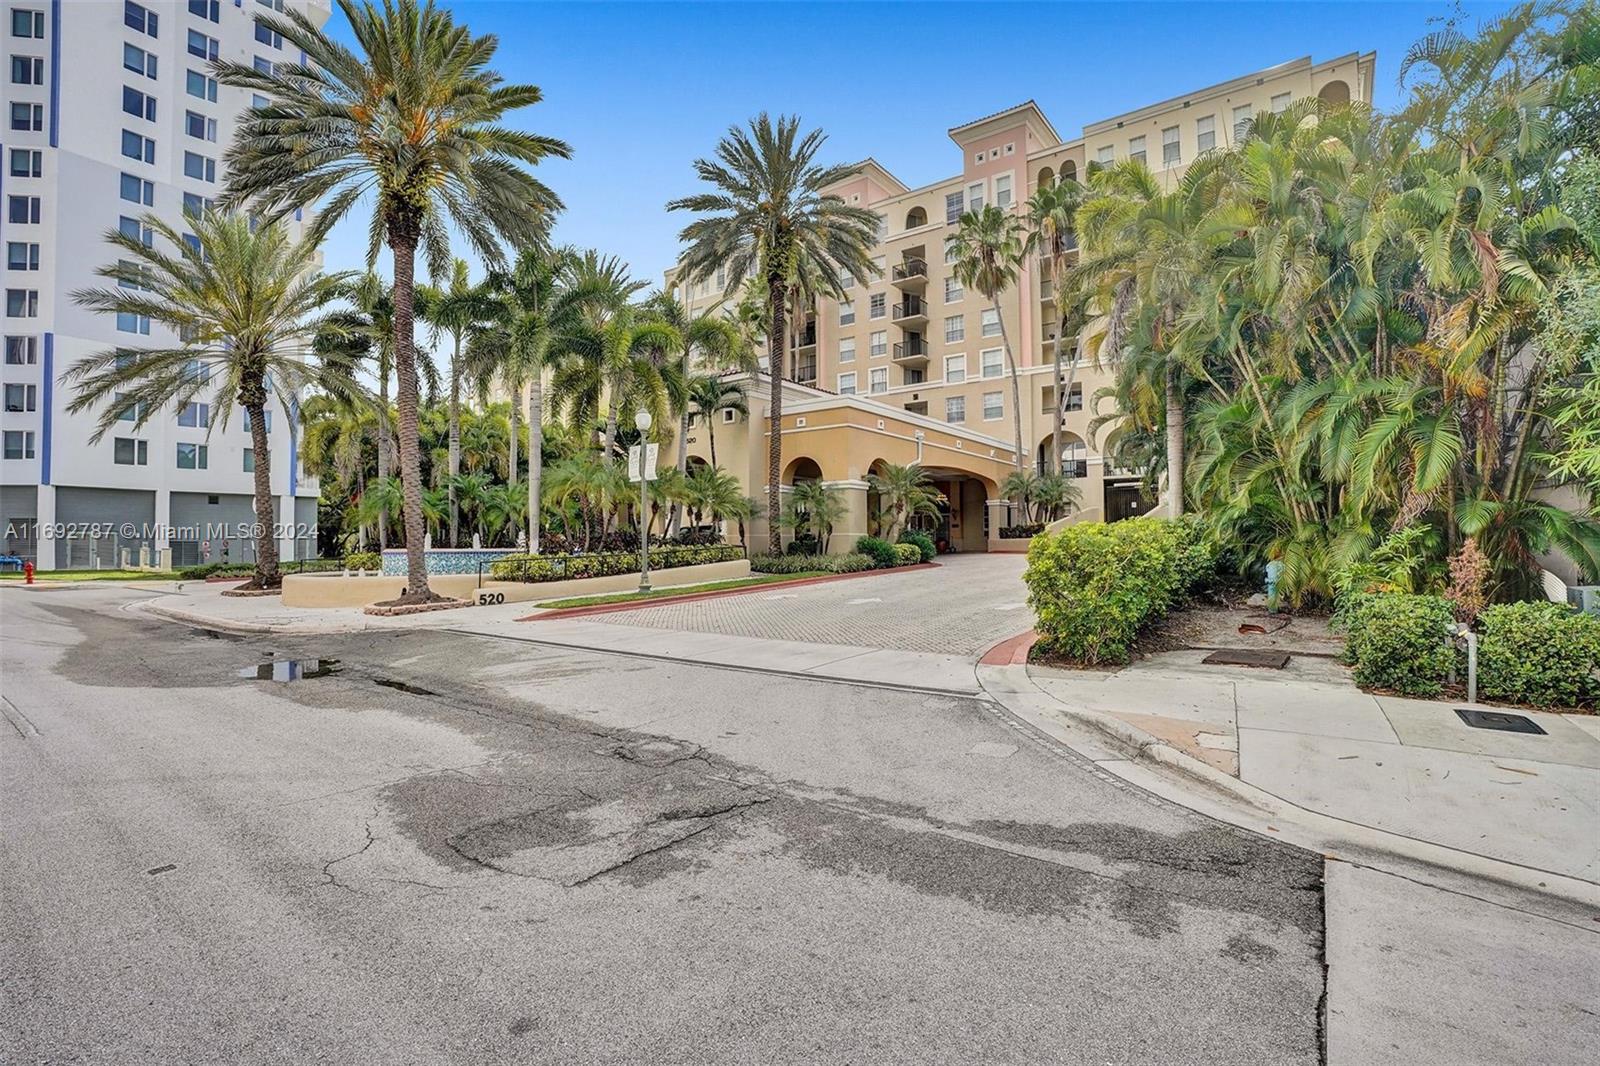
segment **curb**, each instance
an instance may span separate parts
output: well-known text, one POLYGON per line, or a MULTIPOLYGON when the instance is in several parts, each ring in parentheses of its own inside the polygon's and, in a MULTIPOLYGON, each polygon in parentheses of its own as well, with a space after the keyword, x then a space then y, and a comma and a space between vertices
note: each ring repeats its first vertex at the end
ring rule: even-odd
POLYGON ((564 619, 648 608, 677 603, 693 602, 782 588, 796 587, 937 568, 942 564, 936 563, 919 563, 903 566, 756 584, 750 586, 644 599, 629 602, 546 609, 540 613, 515 619, 520 622, 564 619))
MULTIPOLYGON (((1593 907, 1600 906, 1600 883, 1469 852, 1305 808, 1223 772, 1110 714, 1069 706, 1037 689, 1023 664, 980 664, 976 669, 978 684, 1007 714, 1045 734, 1104 771, 1149 792, 1151 781, 1128 768, 1166 770, 1211 794, 1210 809, 1201 812, 1236 826, 1315 851, 1330 859, 1340 859, 1339 850, 1372 852, 1493 881, 1510 887, 1593 907), (1068 730, 1050 718, 1093 731, 1129 754, 1125 760, 1106 760, 1079 749, 1068 730), (1039 707, 1025 706, 1037 700, 1039 707)), ((1193 809, 1194 792, 1180 789, 1165 798, 1193 809)), ((1028 636, 1024 634, 997 645, 986 656, 1028 636)))

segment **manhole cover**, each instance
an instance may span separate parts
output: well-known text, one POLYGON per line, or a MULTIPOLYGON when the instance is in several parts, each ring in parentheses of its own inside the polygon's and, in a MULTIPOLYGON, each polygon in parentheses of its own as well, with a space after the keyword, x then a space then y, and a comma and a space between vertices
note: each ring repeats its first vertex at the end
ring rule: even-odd
POLYGON ((1290 660, 1290 653, 1273 650, 1223 649, 1211 653, 1201 661, 1205 665, 1235 665, 1260 668, 1283 669, 1290 660))
POLYGON ((335 659, 298 659, 266 662, 239 671, 238 676, 250 679, 281 682, 290 682, 327 676, 335 672, 339 661, 335 659))
POLYGON ((1547 735, 1545 730, 1536 722, 1523 715, 1460 708, 1456 708, 1455 713, 1467 725, 1476 728, 1537 735, 1547 735))

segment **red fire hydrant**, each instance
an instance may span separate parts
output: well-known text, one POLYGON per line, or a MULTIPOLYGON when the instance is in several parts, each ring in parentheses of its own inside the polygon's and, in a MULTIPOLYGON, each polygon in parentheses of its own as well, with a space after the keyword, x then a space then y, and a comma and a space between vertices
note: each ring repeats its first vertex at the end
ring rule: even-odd
POLYGON ((35 567, 33 561, 29 560, 24 562, 23 569, 26 584, 30 585, 34 583, 34 579, 35 567))

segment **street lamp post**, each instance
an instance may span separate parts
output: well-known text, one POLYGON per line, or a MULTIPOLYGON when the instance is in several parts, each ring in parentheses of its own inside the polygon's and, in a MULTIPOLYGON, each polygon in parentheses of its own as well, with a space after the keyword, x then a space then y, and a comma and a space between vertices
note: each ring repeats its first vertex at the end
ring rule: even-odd
POLYGON ((649 571, 649 519, 647 463, 648 457, 648 447, 646 436, 652 424, 652 418, 647 410, 641 409, 636 412, 634 421, 640 435, 639 451, 640 507, 639 525, 640 529, 640 576, 639 591, 644 594, 651 590, 649 571))

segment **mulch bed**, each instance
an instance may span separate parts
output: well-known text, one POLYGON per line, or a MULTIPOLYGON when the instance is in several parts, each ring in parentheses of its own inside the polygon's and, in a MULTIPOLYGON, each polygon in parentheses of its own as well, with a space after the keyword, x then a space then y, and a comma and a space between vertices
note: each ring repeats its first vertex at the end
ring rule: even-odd
POLYGON ((275 596, 281 595, 282 589, 280 588, 260 589, 239 588, 221 591, 220 595, 227 597, 249 598, 275 596))

